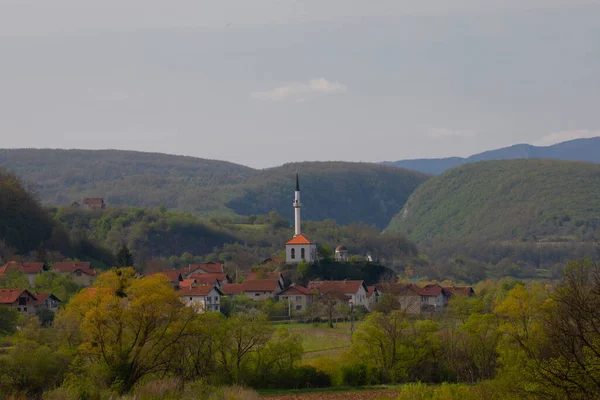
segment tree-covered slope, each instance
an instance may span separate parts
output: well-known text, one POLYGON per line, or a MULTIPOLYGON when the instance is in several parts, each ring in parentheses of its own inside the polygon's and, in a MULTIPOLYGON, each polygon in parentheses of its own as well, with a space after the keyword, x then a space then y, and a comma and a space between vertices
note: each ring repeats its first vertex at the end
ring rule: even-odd
POLYGON ((480 162, 461 166, 450 170, 425 182, 410 197, 403 208, 390 222, 388 230, 392 232, 405 232, 410 239, 421 241, 433 238, 453 238, 462 237, 480 240, 592 240, 600 229, 600 165, 581 162, 529 159, 480 162))
POLYGON ((101 151, 32 149, 0 150, 0 167, 6 167, 34 186, 42 202, 49 205, 67 205, 84 197, 103 197, 109 206, 157 207, 164 204, 168 210, 188 212, 201 216, 236 214, 244 215, 265 214, 274 210, 291 220, 295 173, 299 171, 302 183, 303 218, 314 220, 335 219, 338 223, 361 222, 374 224, 383 229, 415 188, 428 177, 424 174, 377 164, 331 162, 291 164, 265 170, 258 170, 227 162, 161 154, 108 150, 101 151))
POLYGON ((464 164, 482 161, 513 159, 526 159, 530 158, 566 160, 571 161, 584 161, 600 163, 600 136, 595 138, 577 139, 559 143, 549 146, 537 146, 526 144, 519 144, 503 148, 488 151, 476 154, 466 158, 454 157, 425 159, 403 160, 391 162, 384 162, 383 164, 419 171, 430 174, 439 174, 450 168, 464 164))
POLYGON ((427 179, 426 175, 406 170, 366 163, 330 162, 307 162, 303 163, 292 163, 258 172, 250 178, 244 190, 244 194, 231 200, 226 205, 240 215, 265 214, 274 209, 288 220, 293 221, 293 212, 292 203, 295 184, 294 177, 297 170, 300 175, 300 181, 302 212, 303 219, 319 221, 327 219, 332 219, 341 224, 345 224, 358 221, 384 228, 395 213, 401 208, 408 197, 421 183, 427 179))

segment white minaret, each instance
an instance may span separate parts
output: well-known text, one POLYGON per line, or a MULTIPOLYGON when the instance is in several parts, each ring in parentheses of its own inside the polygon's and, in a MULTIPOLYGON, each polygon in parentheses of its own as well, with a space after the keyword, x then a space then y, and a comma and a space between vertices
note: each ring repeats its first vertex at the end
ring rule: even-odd
POLYGON ((293 204, 295 212, 295 232, 294 237, 295 237, 301 234, 301 223, 300 210, 301 206, 300 201, 300 194, 299 181, 298 174, 296 174, 296 185, 295 198, 293 204))

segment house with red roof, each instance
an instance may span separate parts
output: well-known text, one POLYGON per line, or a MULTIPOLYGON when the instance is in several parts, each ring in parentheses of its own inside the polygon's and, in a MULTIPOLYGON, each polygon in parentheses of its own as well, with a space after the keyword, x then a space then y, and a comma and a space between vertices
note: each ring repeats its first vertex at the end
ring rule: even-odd
POLYGON ((64 262, 60 262, 54 263, 51 267, 51 269, 61 274, 71 276, 75 282, 81 286, 87 287, 92 285, 96 278, 96 271, 91 268, 91 262, 67 261, 64 262))
POLYGON ((95 210, 102 210, 106 208, 106 205, 104 201, 104 198, 83 198, 82 202, 85 208, 95 210))
POLYGON ((57 312, 61 301, 56 296, 51 293, 39 293, 37 292, 34 294, 37 300, 35 303, 35 308, 46 308, 54 312, 57 312))
POLYGON ((382 297, 384 296, 394 297, 397 302, 397 306, 400 311, 412 314, 420 314, 422 310, 421 303, 421 292, 419 287, 413 284, 395 283, 383 283, 374 285, 382 297))
POLYGON ((190 287, 182 287, 177 293, 181 301, 185 303, 186 305, 194 307, 199 313, 208 312, 220 312, 220 300, 223 293, 217 286, 192 286, 190 287))
POLYGON ((14 308, 21 313, 35 313, 35 303, 39 300, 30 291, 23 289, 0 289, 0 306, 6 306, 14 308))
POLYGON ((278 279, 260 279, 258 280, 254 280, 246 281, 240 284, 230 284, 224 285, 221 289, 224 294, 228 296, 233 296, 244 295, 254 300, 258 301, 276 298, 283 289, 278 279))
POLYGON ((198 285, 203 285, 216 286, 220 288, 224 285, 228 284, 231 281, 229 277, 226 273, 194 273, 189 275, 187 279, 194 279, 198 285))
POLYGON ((180 271, 184 277, 189 278, 190 275, 195 274, 209 274, 224 273, 224 264, 217 262, 207 262, 209 263, 197 264, 190 264, 186 267, 181 268, 180 271))
POLYGON ((430 284, 423 287, 414 286, 421 296, 421 307, 422 311, 440 311, 446 306, 448 302, 448 298, 444 290, 440 285, 436 284, 430 284))
POLYGON ((332 292, 333 293, 343 294, 345 296, 356 306, 361 306, 368 308, 367 292, 368 290, 363 280, 344 280, 342 281, 310 281, 307 288, 317 294, 322 295, 332 292))
POLYGON ((33 285, 35 280, 36 276, 41 274, 43 272, 48 270, 47 265, 43 262, 23 262, 11 261, 1 267, 0 268, 0 277, 12 271, 19 271, 24 273, 27 277, 30 285, 33 285))
POLYGON ((367 301, 367 308, 369 311, 373 311, 380 295, 379 291, 375 285, 370 285, 372 286, 367 286, 367 295, 366 293, 367 301))
POLYGON ((312 304, 314 299, 314 293, 306 288, 300 285, 292 285, 279 293, 279 300, 287 303, 291 314, 293 312, 303 312, 307 311, 312 304))
POLYGON ((276 272, 264 271, 258 271, 256 272, 251 272, 246 275, 246 281, 252 280, 263 279, 276 279, 280 281, 280 283, 281 287, 285 287, 285 283, 284 278, 282 273, 277 271, 276 272))

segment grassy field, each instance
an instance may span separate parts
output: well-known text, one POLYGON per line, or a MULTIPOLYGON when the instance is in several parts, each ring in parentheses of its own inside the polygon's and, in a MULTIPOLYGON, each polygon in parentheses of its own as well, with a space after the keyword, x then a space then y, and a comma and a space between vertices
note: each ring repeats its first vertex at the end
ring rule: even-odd
POLYGON ((337 357, 339 354, 350 346, 350 323, 348 322, 334 324, 334 328, 330 328, 325 324, 319 324, 317 327, 312 324, 281 324, 277 326, 286 326, 292 332, 297 332, 303 337, 304 357, 305 361, 325 356, 330 357, 337 357))

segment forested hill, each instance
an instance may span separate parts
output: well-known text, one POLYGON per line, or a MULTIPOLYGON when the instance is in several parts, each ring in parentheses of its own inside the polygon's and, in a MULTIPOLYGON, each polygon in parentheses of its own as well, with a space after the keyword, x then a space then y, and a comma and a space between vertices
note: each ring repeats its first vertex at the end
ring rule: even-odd
POLYGON ((237 214, 243 215, 264 214, 274 210, 290 220, 292 216, 292 203, 296 171, 300 172, 304 218, 311 220, 335 219, 338 223, 362 222, 384 228, 415 188, 429 177, 425 174, 377 164, 332 162, 288 164, 265 170, 257 170, 228 162, 162 154, 109 150, 96 151, 82 150, 12 149, 0 151, 0 166, 11 170, 35 187, 42 202, 49 205, 66 205, 85 197, 104 197, 108 206, 157 207, 162 204, 171 210, 189 212, 201 216, 237 214))
POLYGON ((405 232, 410 239, 421 241, 433 238, 467 238, 480 240, 508 240, 561 241, 568 240, 591 241, 600 236, 600 164, 564 161, 528 159, 480 162, 461 166, 450 170, 425 182, 412 194, 402 210, 393 219, 387 229, 392 232, 405 232))
POLYGON ((424 159, 403 160, 391 162, 384 162, 383 164, 419 171, 430 174, 439 174, 450 168, 469 163, 483 161, 510 159, 544 158, 571 161, 584 161, 600 163, 600 137, 585 139, 577 139, 560 143, 550 146, 535 146, 527 144, 521 144, 476 154, 466 158, 456 157, 424 159))

